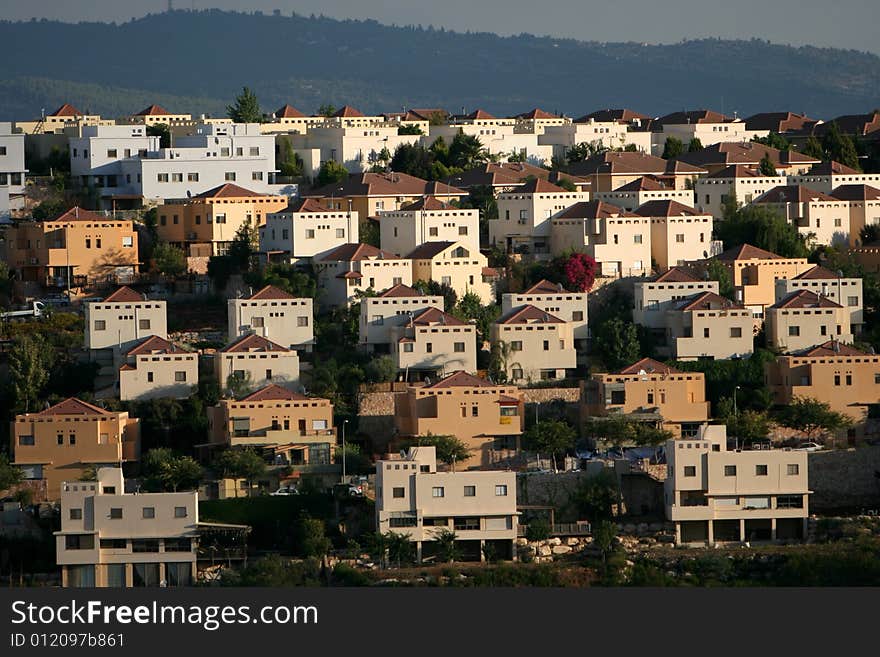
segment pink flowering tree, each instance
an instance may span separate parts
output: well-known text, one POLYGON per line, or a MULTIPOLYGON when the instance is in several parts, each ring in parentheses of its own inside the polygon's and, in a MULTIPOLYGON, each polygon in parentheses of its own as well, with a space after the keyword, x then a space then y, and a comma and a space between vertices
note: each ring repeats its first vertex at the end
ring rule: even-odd
POLYGON ((574 253, 569 257, 564 266, 564 272, 569 286, 573 291, 580 292, 585 292, 591 289, 595 280, 597 269, 597 263, 593 257, 583 253, 574 253))

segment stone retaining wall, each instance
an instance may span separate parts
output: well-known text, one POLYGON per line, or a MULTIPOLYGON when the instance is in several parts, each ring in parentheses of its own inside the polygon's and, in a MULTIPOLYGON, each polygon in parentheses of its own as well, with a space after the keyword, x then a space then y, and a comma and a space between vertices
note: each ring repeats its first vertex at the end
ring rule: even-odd
POLYGON ((861 507, 880 508, 880 446, 864 446, 866 447, 808 453, 809 487, 814 493, 809 497, 811 510, 820 511, 824 510, 861 507))

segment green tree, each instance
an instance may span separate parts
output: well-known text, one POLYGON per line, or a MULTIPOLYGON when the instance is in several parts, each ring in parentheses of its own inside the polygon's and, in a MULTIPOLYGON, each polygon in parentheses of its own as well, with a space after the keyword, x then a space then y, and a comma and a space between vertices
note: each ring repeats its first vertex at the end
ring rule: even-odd
POLYGON ((597 525, 593 531, 594 544, 599 550, 601 554, 603 567, 603 577, 607 575, 607 555, 614 550, 617 534, 617 528, 615 524, 607 519, 603 519, 597 525))
POLYGON ((277 162, 281 175, 295 179, 301 179, 304 174, 304 163, 302 159, 294 150, 290 137, 285 136, 280 138, 280 147, 278 162, 277 162))
POLYGON ((146 126, 146 136, 158 136, 160 139, 160 148, 171 148, 171 134, 169 126, 163 123, 146 126))
POLYGON ((836 122, 832 122, 822 139, 822 147, 827 157, 855 170, 861 171, 858 153, 854 143, 851 137, 842 133, 841 132, 836 122))
POLYGON ((11 464, 7 455, 0 452, 0 491, 7 490, 20 483, 22 479, 22 472, 20 468, 11 464))
POLYGON ((8 375, 15 408, 25 412, 36 409, 49 378, 51 359, 49 348, 44 339, 38 333, 31 336, 25 335, 18 335, 14 338, 8 359, 8 375))
POLYGON ((337 111, 334 105, 330 103, 326 103, 319 106, 318 112, 318 116, 329 118, 333 116, 337 111))
POLYGON ((495 304, 483 305, 479 296, 472 292, 466 292, 451 311, 452 315, 463 321, 471 322, 476 326, 478 345, 489 338, 490 326, 500 317, 500 307, 495 304))
POLYGON ((227 115, 236 123, 262 123, 264 118, 256 96, 246 85, 241 92, 235 99, 233 104, 227 106, 227 115))
POLYGON ((331 547, 331 543, 325 532, 325 524, 323 520, 314 518, 304 517, 299 520, 296 526, 295 535, 296 550, 299 556, 310 558, 323 558, 329 551, 331 547))
POLYGON ((751 140, 776 149, 782 151, 790 150, 792 147, 791 143, 785 138, 778 133, 774 132, 770 132, 768 136, 763 138, 755 137, 751 140))
POLYGON ((438 558, 444 562, 451 563, 459 559, 458 538, 454 531, 447 529, 434 530, 433 537, 436 546, 438 558))
POLYGON ((618 503, 619 497, 616 477, 610 469, 605 469, 596 475, 583 480, 579 487, 575 490, 572 496, 572 502, 578 517, 587 519, 594 523, 613 518, 613 507, 618 503))
POLYGON ((824 433, 830 432, 850 426, 853 422, 847 416, 832 410, 828 404, 812 398, 804 397, 796 397, 791 403, 779 410, 776 417, 781 425, 803 432, 806 436, 811 438, 819 432, 824 433))
POLYGON ((808 139, 803 150, 804 154, 817 159, 824 160, 828 158, 821 143, 815 135, 811 135, 808 139))
POLYGON ((764 176, 772 177, 776 177, 778 174, 775 166, 769 157, 769 153, 765 153, 760 161, 759 165, 759 169, 760 173, 764 176))
POLYGON ((749 445, 755 442, 766 440, 770 432, 771 422, 768 414, 764 411, 747 409, 733 413, 732 399, 723 398, 719 404, 718 418, 726 424, 728 435, 736 438, 740 445, 749 445))
POLYGON ((349 173, 347 169, 342 165, 333 160, 326 160, 321 166, 316 177, 316 184, 321 187, 340 183, 348 179, 349 173))
POLYGON ((233 239, 229 247, 228 256, 233 267, 239 272, 247 272, 250 268, 252 257, 259 247, 259 235, 258 228, 252 223, 250 218, 246 218, 234 235, 233 239))
POLYGON ((393 359, 388 355, 374 357, 364 368, 367 381, 373 383, 382 383, 391 382, 395 380, 398 371, 393 359))
POLYGON ((565 152, 566 161, 569 165, 587 160, 597 155, 610 150, 603 145, 601 141, 594 141, 592 142, 582 142, 573 146, 565 152))
POLYGON ((423 179, 428 179, 432 177, 432 167, 435 162, 435 157, 433 152, 429 149, 425 148, 419 144, 401 143, 395 150, 389 165, 392 171, 403 173, 423 179))
POLYGON ((691 153, 699 151, 703 149, 703 145, 698 137, 693 137, 690 141, 688 145, 687 152, 691 153))
POLYGON ((417 125, 403 125, 398 128, 398 135, 422 135, 424 134, 421 128, 417 125))
POLYGON ((191 457, 178 455, 168 448, 155 448, 146 452, 141 458, 141 471, 144 478, 144 485, 147 490, 158 492, 176 492, 180 490, 192 490, 196 488, 202 477, 202 467, 191 457))
POLYGON ((12 296, 13 284, 12 275, 8 264, 4 262, 0 262, 0 307, 4 307, 8 306, 12 296))
POLYGON ((241 399, 254 390, 254 384, 250 372, 245 371, 243 374, 230 373, 225 382, 225 390, 226 394, 234 399, 241 399))
POLYGON ((684 153, 684 145, 681 139, 672 136, 668 136, 665 142, 664 149, 662 155, 662 159, 673 159, 678 157, 684 153))
POLYGON ((762 204, 739 207, 730 201, 725 208, 723 221, 716 222, 714 232, 715 238, 723 241, 726 250, 747 243, 787 258, 807 257, 809 251, 807 244, 807 237, 800 234, 796 226, 790 223, 776 210, 762 204))
POLYGON ((880 225, 874 224, 870 224, 862 227, 859 233, 859 238, 862 245, 870 245, 880 241, 880 225))
POLYGON ((717 281, 719 285, 719 294, 733 301, 735 292, 731 275, 729 269, 720 261, 714 258, 708 261, 707 269, 708 279, 717 281))
POLYGON ((422 294, 432 296, 442 296, 444 299, 444 312, 451 312, 455 307, 457 302, 458 296, 456 292, 450 285, 443 283, 439 283, 433 280, 426 281, 419 280, 414 282, 412 287, 422 294))
POLYGON ((32 210, 31 215, 35 221, 43 221, 55 217, 69 209, 69 204, 62 198, 48 199, 43 201, 32 210))
MULTIPOLYGON (((263 475, 266 470, 265 462, 260 454, 250 448, 244 449, 228 449, 224 451, 214 460, 213 467, 225 477, 237 479, 243 479, 247 482, 249 490, 253 481, 263 475)), ((236 495, 238 490, 236 486, 236 495)))
POLYGON ((464 442, 452 435, 435 435, 429 432, 428 434, 403 440, 400 444, 400 449, 407 449, 413 446, 434 446, 437 460, 447 465, 451 465, 455 463, 469 459, 471 456, 470 452, 464 442))
POLYGON ((576 192, 577 188, 574 182, 570 178, 566 177, 558 177, 555 184, 559 187, 569 192, 576 192))
POLYGON ((575 429, 563 421, 555 420, 542 420, 528 428, 522 435, 523 448, 531 452, 550 454, 555 461, 557 454, 564 454, 569 450, 573 449, 577 436, 575 429))
POLYGON ((454 138, 449 148, 449 166, 461 168, 466 170, 474 167, 481 163, 486 161, 486 157, 483 145, 478 137, 474 135, 467 135, 460 131, 454 138))
POLYGON ((185 252, 180 248, 167 243, 157 243, 153 250, 152 257, 157 271, 170 278, 175 278, 183 274, 187 271, 187 260, 185 252))
POLYGON ((627 322, 615 316, 600 324, 599 328, 595 336, 595 341, 593 353, 601 356, 604 363, 610 371, 615 371, 638 360, 641 356, 641 346, 638 329, 632 322, 627 322))
POLYGON ((411 561, 414 554, 413 545, 408 535, 388 531, 386 535, 388 555, 389 560, 397 563, 397 567, 400 568, 402 563, 411 561))
POLYGON ((249 272, 244 277, 245 282, 254 289, 260 289, 268 285, 272 285, 289 293, 296 297, 303 298, 314 298, 317 292, 317 284, 314 272, 310 266, 294 265, 283 263, 270 263, 261 269, 249 272))

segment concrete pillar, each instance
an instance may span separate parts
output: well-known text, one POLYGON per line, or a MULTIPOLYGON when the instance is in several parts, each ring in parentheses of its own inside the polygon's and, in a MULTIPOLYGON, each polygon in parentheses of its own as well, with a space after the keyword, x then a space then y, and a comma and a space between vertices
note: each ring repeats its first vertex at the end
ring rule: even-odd
POLYGON ((422 560, 422 542, 417 540, 416 545, 416 558, 417 564, 421 564, 422 560))
POLYGON ((707 542, 709 546, 714 546, 714 525, 713 527, 714 522, 711 519, 707 521, 707 542))
POLYGON ((777 522, 776 518, 771 518, 771 540, 776 542, 777 538, 777 522))
POLYGON ((511 557, 512 561, 517 562, 519 561, 517 547, 515 538, 511 542, 511 557))
POLYGON ((480 562, 483 563, 486 561, 484 549, 485 547, 485 540, 481 538, 480 543, 480 562))
POLYGON ((680 522, 676 522, 675 525, 675 542, 676 546, 681 545, 681 526, 680 522))
POLYGON ((743 542, 746 540, 745 529, 745 519, 740 519, 739 522, 739 527, 740 541, 743 542))

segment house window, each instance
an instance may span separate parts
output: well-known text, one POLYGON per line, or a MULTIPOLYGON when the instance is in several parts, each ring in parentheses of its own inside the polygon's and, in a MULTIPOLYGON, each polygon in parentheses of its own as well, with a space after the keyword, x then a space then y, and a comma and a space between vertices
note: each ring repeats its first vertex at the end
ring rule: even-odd
POLYGON ((513 341, 510 343, 511 351, 522 351, 522 342, 520 341, 513 341))
POLYGON ((183 182, 183 174, 181 173, 172 173, 172 174, 171 178, 172 182, 183 182))
POLYGON ((261 171, 256 171, 252 172, 252 180, 257 181, 262 181, 263 179, 263 172, 261 171))
POLYGON ((573 311, 572 314, 572 321, 579 322, 579 321, 583 321, 583 311, 573 311))
POLYGON ((548 340, 544 340, 543 343, 543 350, 545 351, 549 351, 549 342, 548 340))
POLYGON ((500 484, 495 486, 495 496, 508 496, 508 489, 507 485, 500 484))
POLYGON ((847 305, 850 307, 857 307, 858 305, 858 297, 856 296, 848 296, 847 301, 847 305))
POLYGON ((736 476, 736 466, 734 465, 725 465, 724 468, 723 473, 724 471, 724 476, 736 476))
POLYGON ((148 372, 147 375, 147 381, 151 383, 154 381, 154 373, 152 372, 148 372))
POLYGON ((458 234, 461 235, 468 235, 468 227, 466 226, 459 226, 458 229, 458 234))
POLYGON ((264 327, 264 318, 260 316, 256 316, 251 318, 251 326, 255 328, 260 328, 264 327))
MULTIPOLYGON (((19 437, 19 445, 33 446, 35 444, 34 435, 23 435, 19 437)), ((62 438, 62 444, 63 442, 63 436, 62 438)))
POLYGON ((759 464, 755 466, 755 472, 756 476, 768 476, 768 466, 765 464, 759 464))
POLYGON ((692 466, 684 466, 684 476, 687 477, 695 477, 696 475, 696 466, 690 465, 692 466))
POLYGON ((186 506, 175 506, 174 511, 174 518, 184 518, 188 515, 186 506))
POLYGON ((471 409, 471 416, 474 417, 478 417, 479 413, 479 407, 477 406, 472 406, 471 409))
POLYGON ((836 386, 840 386, 841 379, 839 374, 835 374, 834 377, 834 385, 836 386))
POLYGON ((641 244, 642 242, 642 235, 640 234, 636 234, 638 235, 634 235, 634 243, 637 244, 641 244))
POLYGON ((117 149, 108 149, 107 152, 107 157, 110 158, 117 158, 117 149))
POLYGON ((315 237, 315 230, 313 229, 306 229, 305 232, 305 238, 308 239, 314 239, 315 237))
POLYGON ((799 464, 787 464, 787 475, 798 475, 799 473, 799 464))
POLYGON ((143 519, 155 519, 155 507, 143 507, 142 511, 142 515, 143 519))
POLYGON ((432 497, 437 498, 443 498, 444 496, 444 487, 432 487, 432 497))
POLYGON ((106 321, 104 320, 95 320, 94 325, 94 330, 99 331, 107 330, 106 329, 106 321))
POLYGON ((465 343, 463 342, 455 342, 454 345, 454 352, 460 353, 465 351, 465 343))
POLYGON ((741 327, 731 327, 730 332, 730 337, 733 338, 741 338, 742 336, 742 331, 741 327))
POLYGON ((187 174, 187 181, 190 182, 198 182, 199 180, 199 173, 195 172, 192 172, 187 174))
POLYGON ((110 519, 123 519, 123 512, 122 508, 110 508, 110 519))
POLYGON ((335 231, 336 238, 339 239, 344 239, 345 237, 345 230, 341 228, 337 228, 335 231))
POLYGON ((703 334, 704 338, 709 338, 710 336, 710 329, 707 327, 705 327, 703 331, 703 334))
POLYGON ((799 326, 789 326, 789 328, 788 332, 789 336, 799 336, 800 334, 799 330, 799 326))
POLYGON ((231 152, 229 147, 221 147, 220 153, 222 157, 226 157, 230 156, 231 152))
POLYGON ((82 508, 71 508, 69 511, 69 516, 70 520, 82 520, 82 508))
POLYGON ((260 151, 259 147, 250 147, 249 152, 250 156, 255 157, 260 155, 260 151))
POLYGON ((852 385, 852 375, 850 374, 846 374, 845 377, 845 383, 848 387, 852 385))
POLYGON ((236 173, 234 172, 226 172, 225 175, 225 180, 228 181, 235 181, 236 179, 236 173))
POLYGON ((476 493, 476 487, 472 485, 470 486, 464 486, 464 496, 467 497, 475 497, 476 493))
POLYGON ((403 348, 404 346, 403 351, 407 353, 409 353, 413 352, 413 343, 409 342, 406 343, 404 343, 403 348))
POLYGON ((438 236, 438 228, 436 227, 432 227, 430 228, 429 229, 429 236, 434 237, 438 236))
POLYGON ((685 238, 684 234, 676 234, 675 238, 677 243, 684 243, 685 239, 683 238, 685 238))
POLYGON ((372 324, 376 326, 380 326, 384 324, 384 319, 382 315, 374 315, 373 317, 372 324))
POLYGON ((157 176, 157 181, 160 183, 165 183, 169 182, 169 174, 165 173, 158 173, 157 176))
POLYGON ((147 330, 150 329, 151 325, 151 321, 148 319, 140 319, 139 322, 139 328, 143 330, 147 330))
POLYGON ((175 373, 174 377, 175 382, 186 382, 186 372, 184 371, 175 371, 175 373))
POLYGON ((393 490, 393 497, 396 498, 403 498, 405 494, 405 490, 404 487, 394 487, 393 490))
POLYGON ((426 343, 426 353, 433 353, 433 347, 432 343, 428 342, 430 343, 426 343))
POLYGON ((309 325, 309 317, 307 316, 298 316, 297 319, 297 326, 300 327, 308 327, 309 325))
POLYGON ((512 369, 512 376, 513 380, 519 380, 523 379, 523 370, 520 368, 516 368, 512 369))

